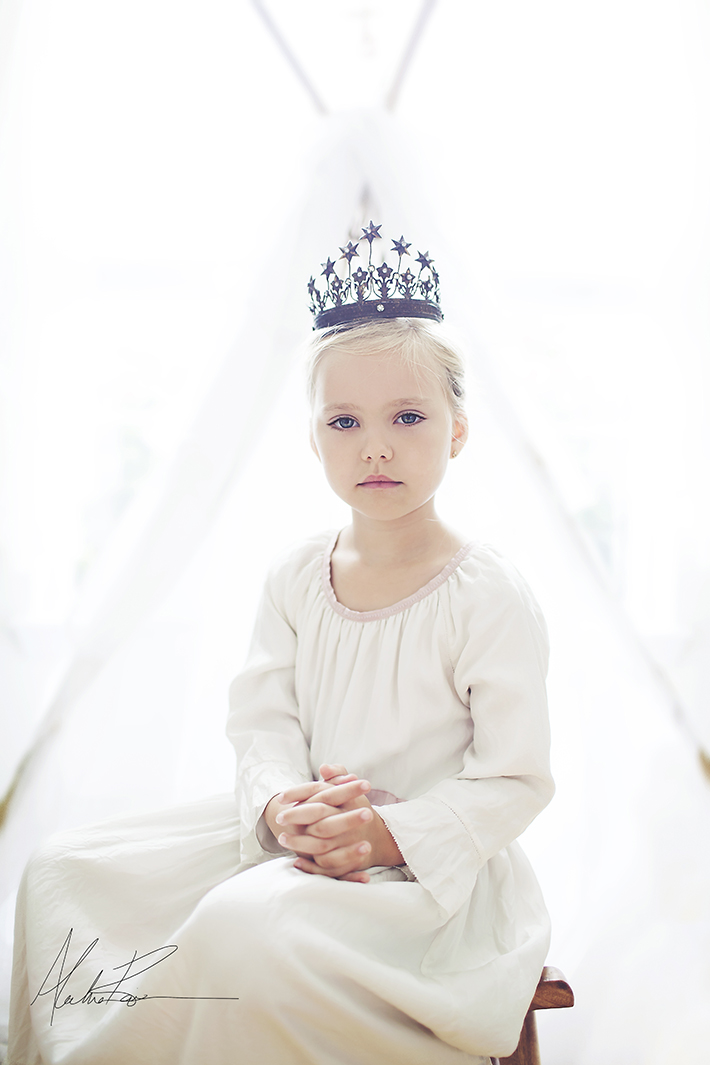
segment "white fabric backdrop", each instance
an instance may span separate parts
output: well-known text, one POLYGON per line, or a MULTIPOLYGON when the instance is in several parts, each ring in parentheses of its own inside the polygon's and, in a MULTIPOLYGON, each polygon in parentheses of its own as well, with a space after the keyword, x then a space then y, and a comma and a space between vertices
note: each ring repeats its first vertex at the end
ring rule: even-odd
MULTIPOLYGON (((55 827, 231 786, 232 759, 221 737, 225 687, 242 654, 261 575, 273 553, 300 535, 347 519, 326 493, 307 445, 298 370, 289 371, 294 343, 308 328, 299 294, 308 275, 355 220, 364 179, 387 230, 427 244, 442 270, 448 319, 468 337, 478 389, 472 404, 473 436, 441 496, 441 511, 471 534, 494 542, 513 558, 534 586, 549 619, 553 644, 551 688, 558 800, 528 835, 527 845, 547 892, 556 930, 551 960, 565 968, 579 995, 574 1012, 544 1018, 545 1060, 561 1062, 703 1060, 708 1001, 709 861, 700 844, 708 825, 708 786, 698 769, 697 741, 708 737, 701 660, 709 613, 700 593, 707 577, 705 497, 697 490, 708 453, 701 418, 707 340, 695 301, 708 260, 697 263, 703 226, 673 229, 673 211, 654 211, 655 256, 671 244, 678 265, 656 290, 646 279, 629 294, 633 239, 643 234, 643 210, 618 235, 611 267, 585 230, 591 280, 543 276, 569 247, 564 221, 600 205, 560 197, 557 220, 544 198, 542 157, 552 156, 553 121, 538 153, 527 143, 526 170, 502 174, 507 149, 485 133, 493 103, 481 104, 483 53, 497 45, 521 62, 528 16, 520 5, 510 26, 481 13, 474 27, 455 3, 439 5, 403 93, 401 127, 378 111, 333 115, 309 150, 313 119, 248 4, 227 16, 217 2, 204 10, 208 28, 196 49, 235 29, 229 43, 251 56, 249 106, 229 103, 241 131, 232 174, 247 163, 254 172, 235 208, 223 195, 225 230, 274 276, 269 288, 223 299, 221 332, 214 324, 215 303, 198 305, 181 366, 200 351, 206 370, 184 377, 193 396, 174 419, 119 526, 109 521, 72 608, 73 582, 47 592, 47 538, 27 545, 28 512, 22 476, 49 484, 6 448, 3 497, 6 605, 6 780, 44 711, 67 720, 29 771, 1 842, 6 889, 15 880, 28 849, 55 827), (496 274, 496 255, 513 251, 512 224, 534 213, 530 188, 543 203, 504 285, 496 274), (244 322, 220 369, 213 369, 232 319, 244 322), (600 581, 589 558, 607 552, 600 581), (497 169, 510 194, 493 198, 497 169), (30 595, 17 593, 17 573, 30 580, 30 595), (674 675, 671 687, 659 680, 658 664, 674 675), (672 718, 679 691, 685 726, 672 718), (618 609, 624 598, 634 626, 618 609)), ((35 262, 48 243, 54 269, 82 258, 49 241, 38 222, 59 205, 38 190, 34 173, 20 233, 5 221, 7 270, 22 298, 9 332, 5 433, 21 457, 33 448, 33 388, 41 395, 48 366, 35 313, 43 312, 58 335, 72 333, 56 307, 76 291, 67 280, 58 295, 35 262)), ((5 99, 5 134, 25 164, 42 162, 41 150, 11 139, 26 106, 41 130, 38 42, 58 16, 39 2, 27 5, 5 99)), ((665 34, 666 63, 681 45, 692 76, 702 77, 692 6, 641 21, 640 9, 627 3, 615 40, 645 42, 633 73, 642 80, 665 34)), ((640 154, 648 112, 679 162, 646 184, 682 189, 685 145, 676 132, 678 111, 659 117, 649 77, 647 112, 622 93, 605 102, 629 113, 640 154)), ((612 9, 600 9, 598 26, 574 27, 554 3, 544 9, 567 53, 547 56, 557 74, 571 76, 569 54, 581 29, 594 29, 590 67, 598 65, 612 9)), ((500 129, 523 132, 530 117, 527 74, 538 72, 549 103, 560 86, 531 63, 499 108, 500 129)), ((118 263, 135 239, 149 264, 156 260, 129 218, 125 235, 96 208, 101 232, 94 242, 78 233, 87 262, 104 241, 118 263)), ((103 358, 116 357, 108 336, 118 317, 105 301, 94 312, 103 358)), ((45 523, 64 545, 70 501, 58 491, 45 523)), ((151 239, 169 238, 166 259, 183 257, 170 232, 191 201, 177 198, 178 213, 162 219, 151 239)), ((153 323, 153 337, 181 302, 177 289, 196 288, 194 274, 169 278, 174 300, 153 323)), ((61 370, 74 366, 76 392, 89 364, 72 363, 67 342, 56 346, 61 370)), ((339 105, 343 88, 324 67, 320 91, 339 105)), ((685 220, 708 224, 704 196, 696 191, 685 220)), ((200 205, 215 180, 207 168, 193 177, 200 205)), ((83 41, 99 55, 98 21, 89 16, 83 41)), ((707 172, 705 146, 697 141, 694 179, 707 172)), ((40 457, 63 449, 60 435, 39 445, 40 457)), ((368 53, 349 38, 342 37, 367 71, 368 53)), ((246 276, 241 255, 226 263, 238 280, 246 276)), ((202 146, 224 134, 214 115, 202 146)), ((62 11, 62 21, 88 13, 78 2, 62 11)), ((577 130, 565 126, 567 148, 583 145, 577 130)), ((157 3, 148 9, 158 31, 166 20, 157 3)), ((129 8, 119 21, 127 39, 135 12, 129 8)), ((173 24, 174 87, 181 82, 173 24)), ((4 186, 22 184, 6 161, 4 186)), ((190 242, 204 254, 210 242, 192 233, 190 242)), ((89 407, 99 396, 89 388, 80 400, 89 407)), ((631 198, 619 170, 616 193, 631 198)), ((132 262, 129 281, 147 286, 132 262)), ((387 46, 374 55, 386 72, 387 46)), ((135 188, 153 180, 144 166, 135 188)), ((144 302, 160 302, 149 283, 144 302)))

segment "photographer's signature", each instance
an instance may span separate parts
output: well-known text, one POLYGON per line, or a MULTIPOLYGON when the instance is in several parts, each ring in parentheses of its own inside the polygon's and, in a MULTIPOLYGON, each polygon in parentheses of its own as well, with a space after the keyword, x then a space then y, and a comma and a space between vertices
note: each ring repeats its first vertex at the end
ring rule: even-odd
POLYGON ((83 1004, 105 1004, 118 1002, 130 1007, 148 999, 166 999, 230 1001, 239 1001, 237 996, 189 996, 134 994, 127 985, 129 981, 165 961, 179 949, 174 943, 166 945, 139 955, 135 950, 130 961, 113 967, 113 971, 124 971, 117 979, 105 981, 103 968, 95 975, 81 997, 66 993, 68 983, 99 943, 98 937, 92 941, 73 965, 67 969, 67 958, 74 930, 70 929, 59 951, 33 1000, 32 1004, 45 995, 52 996, 50 1027, 53 1023, 56 1011, 67 1006, 83 1004))

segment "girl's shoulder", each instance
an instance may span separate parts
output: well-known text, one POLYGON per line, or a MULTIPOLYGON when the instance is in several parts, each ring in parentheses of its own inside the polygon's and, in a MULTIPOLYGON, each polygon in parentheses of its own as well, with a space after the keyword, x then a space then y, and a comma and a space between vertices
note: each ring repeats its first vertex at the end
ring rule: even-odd
POLYGON ((528 583, 511 561, 490 545, 475 542, 468 545, 468 551, 449 583, 449 603, 453 630, 458 638, 477 630, 489 633, 497 629, 510 630, 520 625, 532 632, 543 649, 547 644, 547 629, 541 609, 528 583))
POLYGON ((273 581, 288 579, 291 575, 301 572, 310 566, 321 564, 325 551, 337 534, 335 530, 326 530, 289 545, 282 550, 274 559, 269 568, 269 578, 273 581))
POLYGON ((324 555, 337 534, 335 530, 327 530, 290 545, 282 550, 271 563, 266 580, 266 588, 275 601, 287 607, 291 607, 303 597, 314 581, 320 581, 324 555))
POLYGON ((470 542, 464 558, 453 575, 453 580, 449 582, 451 606, 460 611, 491 611, 495 608, 504 611, 517 608, 522 609, 538 618, 542 617, 539 605, 528 583, 511 561, 489 544, 470 542))
POLYGON ((529 592, 527 583, 513 563, 490 544, 472 541, 467 544, 466 554, 457 570, 462 578, 462 588, 475 583, 477 592, 481 593, 486 588, 503 594, 508 593, 512 595, 519 594, 522 588, 529 592))

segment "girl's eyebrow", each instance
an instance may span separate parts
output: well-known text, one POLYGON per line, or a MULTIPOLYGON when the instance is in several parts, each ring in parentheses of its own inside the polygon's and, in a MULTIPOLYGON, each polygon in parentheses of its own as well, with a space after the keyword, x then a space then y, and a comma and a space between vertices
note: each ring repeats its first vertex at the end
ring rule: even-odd
POLYGON ((395 407, 411 405, 420 405, 427 402, 427 398, 422 396, 416 397, 406 397, 394 400, 391 405, 391 406, 395 407))
POLYGON ((324 413, 339 410, 358 411, 359 409, 356 405, 345 402, 341 403, 335 403, 327 405, 323 409, 324 413))
MULTIPOLYGON (((395 407, 414 405, 420 405, 426 402, 426 397, 406 397, 393 400, 387 406, 394 408, 395 407)), ((344 410, 356 412, 360 410, 357 405, 345 402, 329 404, 322 409, 326 413, 337 410, 344 410)))

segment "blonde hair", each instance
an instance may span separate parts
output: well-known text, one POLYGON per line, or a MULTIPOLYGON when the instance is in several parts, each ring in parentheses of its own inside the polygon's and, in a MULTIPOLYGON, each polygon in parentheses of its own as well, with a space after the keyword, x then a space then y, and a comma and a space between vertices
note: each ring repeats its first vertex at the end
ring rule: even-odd
POLYGON ((407 365, 414 367, 425 367, 435 373, 446 394, 453 416, 465 414, 464 399, 465 363, 456 344, 439 323, 419 318, 398 318, 364 323, 345 330, 319 332, 306 346, 306 382, 309 401, 313 405, 317 368, 327 353, 342 350, 350 354, 399 354, 407 365))

